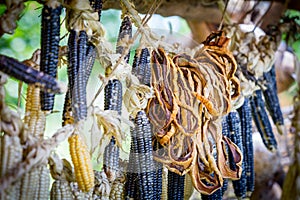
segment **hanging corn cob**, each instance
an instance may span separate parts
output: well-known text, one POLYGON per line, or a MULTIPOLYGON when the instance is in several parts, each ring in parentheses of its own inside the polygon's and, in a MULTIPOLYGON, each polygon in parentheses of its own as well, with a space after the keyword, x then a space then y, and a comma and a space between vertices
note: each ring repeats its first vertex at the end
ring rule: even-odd
POLYGON ((181 200, 185 199, 184 198, 184 185, 185 175, 182 176, 170 171, 168 171, 168 199, 181 200))
POLYGON ((125 194, 126 198, 134 198, 138 196, 138 189, 136 181, 138 178, 138 172, 140 171, 138 163, 138 146, 136 138, 134 136, 135 128, 131 128, 130 133, 131 131, 131 143, 130 148, 129 161, 126 176, 125 190, 125 194))
POLYGON ((112 186, 111 191, 109 197, 112 200, 125 200, 125 180, 126 180, 124 175, 123 174, 117 178, 116 179, 113 183, 112 186))
MULTIPOLYGON (((57 74, 58 57, 59 53, 60 29, 60 16, 62 7, 58 1, 54 0, 48 0, 44 5, 42 11, 41 37, 41 58, 40 63, 41 71, 55 78, 56 78, 57 74)), ((53 111, 54 101, 54 94, 45 93, 45 92, 41 91, 41 106, 42 110, 49 111, 53 111)))
MULTIPOLYGON (((105 91, 104 108, 106 110, 113 110, 117 111, 119 115, 121 114, 122 104, 122 85, 120 81, 116 79, 112 80, 111 79, 105 87, 105 91)), ((109 180, 112 181, 115 179, 116 173, 118 171, 119 167, 119 148, 116 144, 115 138, 112 138, 110 142, 106 148, 105 147, 104 156, 104 162, 103 167, 106 174, 109 180)))
MULTIPOLYGON (((0 137, 0 177, 4 176, 7 173, 14 168, 15 165, 19 162, 21 162, 22 158, 23 149, 20 142, 20 138, 17 136, 11 136, 7 134, 5 134, 0 137)), ((21 185, 20 181, 17 182, 9 186, 9 188, 0 194, 0 198, 3 199, 19 199, 20 197, 20 193, 19 193, 21 185)))
POLYGON ((79 134, 75 133, 71 136, 70 136, 68 140, 70 148, 70 152, 73 164, 74 164, 74 168, 75 172, 76 180, 80 189, 84 192, 87 192, 91 190, 94 186, 94 173, 93 171, 89 153, 86 145, 79 134))
POLYGON ((243 152, 244 158, 244 164, 245 168, 244 169, 246 173, 247 181, 247 197, 250 197, 252 193, 254 190, 254 180, 255 176, 254 169, 254 155, 252 137, 252 119, 250 103, 249 98, 245 98, 244 103, 239 109, 236 110, 238 111, 241 121, 241 127, 243 148, 244 154, 243 152))
POLYGON ((38 87, 39 87, 44 91, 50 93, 61 93, 65 91, 65 87, 61 83, 57 82, 54 78, 48 75, 38 71, 28 66, 23 64, 15 59, 7 56, 1 55, 0 56, 0 70, 8 75, 13 77, 19 80, 29 84, 33 84, 38 87))
POLYGON ((129 160, 129 165, 127 174, 126 191, 127 192, 126 196, 130 198, 135 198, 137 194, 139 199, 155 199, 155 196, 161 196, 154 193, 154 187, 156 184, 156 177, 156 172, 155 165, 153 161, 151 139, 151 129, 150 124, 144 110, 137 113, 135 121, 135 128, 131 132, 131 148, 129 160))
POLYGON ((102 4, 102 0, 89 0, 91 6, 95 12, 98 12, 99 20, 99 22, 101 18, 102 4))
POLYGON ((223 198, 222 199, 223 194, 222 192, 222 188, 219 189, 212 194, 209 195, 201 194, 201 200, 222 200, 223 198))
POLYGON ((50 199, 53 200, 61 200, 65 199, 69 200, 73 199, 72 191, 71 188, 70 183, 75 180, 71 164, 66 160, 65 159, 61 160, 58 156, 57 154, 52 154, 49 158, 49 166, 52 178, 54 179, 50 192, 50 199))
POLYGON ((50 199, 53 200, 72 200, 73 198, 71 189, 70 184, 68 181, 64 180, 55 180, 52 184, 51 190, 50 193, 50 199))
POLYGON ((136 75, 139 81, 144 84, 148 86, 150 86, 151 73, 150 64, 150 56, 148 48, 143 48, 140 52, 137 50, 135 55, 134 58, 134 62, 132 68, 132 74, 136 75))
POLYGON ((271 116, 274 123, 277 127, 280 133, 282 133, 282 127, 284 124, 283 116, 281 111, 280 104, 277 93, 277 89, 276 78, 275 67, 273 64, 273 66, 269 72, 263 73, 263 80, 261 81, 262 87, 261 87, 263 94, 265 102, 266 107, 269 112, 270 116, 271 116))
POLYGON ((263 99, 261 90, 256 90, 253 96, 250 101, 253 119, 260 134, 263 142, 267 148, 271 151, 275 151, 277 148, 277 143, 269 120, 268 115, 265 109, 265 105, 263 99))
MULTIPOLYGON (((244 151, 244 145, 242 140, 241 123, 240 117, 236 111, 231 111, 228 115, 227 119, 230 133, 230 139, 240 148, 243 153, 244 151)), ((242 199, 246 197, 247 185, 247 180, 245 167, 245 163, 244 160, 242 166, 243 170, 241 176, 239 180, 233 180, 233 185, 235 194, 238 198, 242 198, 242 199)), ((230 167, 234 169, 235 169, 235 163, 234 163, 232 154, 229 151, 229 155, 230 167)))
MULTIPOLYGON (((121 115, 122 105, 122 85, 120 81, 116 79, 112 79, 114 80, 109 80, 108 84, 105 87, 105 110, 113 110, 117 111, 119 115, 121 115)), ((115 179, 115 174, 119 167, 119 147, 116 146, 114 137, 112 137, 111 141, 105 149, 104 156, 104 164, 103 166, 109 180, 112 181, 115 179)), ((124 53, 124 46, 123 42, 131 38, 132 32, 132 26, 129 17, 125 16, 123 19, 119 32, 118 40, 116 50, 117 53, 122 54, 124 53)), ((130 52, 124 59, 127 63, 129 61, 130 52)), ((110 68, 106 68, 106 75, 110 75, 110 68)))

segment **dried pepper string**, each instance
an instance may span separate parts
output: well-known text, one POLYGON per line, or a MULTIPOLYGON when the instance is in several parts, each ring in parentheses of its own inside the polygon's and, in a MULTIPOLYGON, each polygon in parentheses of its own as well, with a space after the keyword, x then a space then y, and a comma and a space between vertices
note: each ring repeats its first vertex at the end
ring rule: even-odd
POLYGON ((227 50, 228 38, 224 37, 222 32, 218 32, 211 35, 204 44, 203 48, 199 50, 194 59, 186 55, 178 55, 173 57, 165 53, 163 49, 158 49, 159 55, 153 52, 152 85, 154 91, 155 97, 150 100, 147 107, 147 112, 154 129, 155 139, 163 146, 154 153, 154 158, 160 162, 164 163, 170 171, 183 175, 189 171, 195 188, 201 192, 209 194, 221 187, 223 182, 223 178, 239 179, 241 172, 241 168, 242 154, 238 147, 227 138, 222 138, 220 117, 229 112, 232 100, 238 97, 240 91, 238 79, 235 77, 236 63, 230 51, 227 50), (223 162, 229 159, 223 149, 225 144, 229 146, 236 162, 236 169, 233 170, 223 162), (211 153, 211 143, 215 144, 217 148, 217 161, 211 153), (209 184, 206 183, 202 180, 207 180, 209 184))

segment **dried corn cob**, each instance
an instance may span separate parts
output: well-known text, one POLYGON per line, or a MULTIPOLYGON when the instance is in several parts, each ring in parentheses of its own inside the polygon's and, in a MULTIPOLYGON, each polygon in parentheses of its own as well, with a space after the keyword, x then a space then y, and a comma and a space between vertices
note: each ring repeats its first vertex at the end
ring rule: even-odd
MULTIPOLYGON (((13 169, 16 164, 22 160, 22 154, 23 150, 20 142, 20 138, 16 136, 10 136, 6 134, 4 134, 4 135, 0 137, 0 177, 1 177, 7 173, 12 169, 13 169)), ((20 198, 20 194, 19 192, 21 184, 19 180, 13 184, 9 186, 7 190, 6 190, 2 193, 0 193, 0 199, 18 199, 20 198)))
POLYGON ((91 199, 93 195, 92 193, 93 193, 92 189, 90 192, 83 192, 80 188, 78 183, 76 182, 71 182, 70 184, 72 192, 73 199, 76 200, 91 199))
MULTIPOLYGON (((58 2, 54 1, 49 1, 43 6, 42 13, 41 36, 41 61, 40 63, 41 71, 55 78, 56 78, 57 74, 58 56, 59 52, 60 30, 60 16, 62 8, 58 2)), ((53 110, 54 102, 54 94, 45 93, 42 90, 41 95, 41 109, 44 110, 49 111, 53 110)))
POLYGON ((122 177, 117 179, 113 182, 109 198, 112 200, 124 200, 125 198, 125 181, 124 177, 122 177))
POLYGON ((50 176, 50 172, 46 165, 44 164, 41 165, 33 168, 21 178, 21 186, 20 195, 22 199, 29 199, 27 200, 34 199, 48 199, 49 197, 50 176))
POLYGON ((99 20, 99 22, 101 18, 102 4, 102 0, 89 0, 90 2, 91 7, 92 7, 95 12, 98 12, 99 20))
POLYGON ((134 61, 132 69, 132 73, 137 76, 140 82, 148 86, 150 86, 151 71, 150 66, 150 54, 148 48, 143 48, 138 56, 139 52, 136 52, 136 54, 134 58, 134 61))
POLYGON ((89 43, 87 44, 86 61, 85 78, 85 85, 87 85, 88 80, 90 76, 92 69, 94 65, 97 53, 96 50, 95 46, 91 43, 89 43))
POLYGON ((1 55, 0 56, 0 70, 10 76, 29 84, 33 84, 39 87, 44 91, 50 93, 61 93, 65 91, 64 85, 58 82, 52 77, 47 74, 45 74, 34 69, 20 62, 13 58, 7 56, 1 55))
POLYGON ((94 173, 93 171, 89 153, 86 145, 80 136, 80 135, 75 133, 71 136, 70 136, 68 140, 70 148, 70 152, 72 160, 74 167, 76 179, 79 187, 83 192, 87 192, 91 190, 94 186, 94 173))
POLYGON ((75 121, 80 121, 86 118, 87 117, 87 113, 86 92, 86 80, 85 75, 86 63, 86 59, 87 39, 88 39, 87 35, 85 31, 80 31, 79 33, 77 49, 78 56, 77 61, 77 68, 75 74, 77 74, 76 79, 74 76, 72 93, 71 98, 72 96, 72 108, 73 114, 75 121))
POLYGON ((73 30, 72 29, 69 33, 68 44, 68 76, 69 84, 68 86, 72 96, 72 94, 74 82, 75 77, 77 77, 78 69, 78 50, 77 46, 78 46, 77 42, 78 38, 78 34, 77 31, 73 30))
POLYGON ((236 110, 238 111, 241 121, 241 125, 242 137, 244 162, 245 167, 244 169, 246 173, 247 181, 247 197, 250 197, 252 192, 254 191, 254 180, 255 176, 254 169, 254 154, 253 150, 252 133, 252 117, 251 113, 250 102, 248 98, 245 98, 244 103, 239 109, 236 110))
POLYGON ((72 111, 71 94, 70 90, 68 89, 67 93, 66 93, 64 105, 63 112, 63 119, 62 126, 64 126, 68 124, 72 124, 74 123, 74 119, 72 115, 72 111))
POLYGON ((71 187, 69 182, 65 180, 55 180, 52 185, 50 193, 50 199, 53 200, 71 200, 73 199, 71 187))
POLYGON ((162 173, 163 168, 162 164, 156 161, 154 161, 155 166, 154 179, 154 183, 153 187, 154 191, 153 190, 154 195, 154 199, 161 199, 162 191, 162 175, 163 171, 162 173))
POLYGON ((219 189, 212 194, 210 195, 201 194, 201 200, 220 200, 224 199, 221 197, 223 196, 222 192, 222 188, 219 189))
POLYGON ((39 166, 37 170, 38 170, 38 176, 39 174, 37 188, 35 192, 34 198, 32 199, 49 199, 49 195, 50 177, 50 173, 49 169, 48 169, 46 164, 42 164, 44 165, 39 166))
POLYGON ((194 189, 191 178, 189 175, 187 175, 185 176, 184 189, 184 200, 189 200, 192 195, 194 191, 194 189))
POLYGON ((139 165, 137 164, 138 160, 138 146, 137 141, 136 141, 134 136, 135 128, 131 128, 130 133, 131 131, 131 142, 129 158, 128 169, 126 174, 125 193, 126 198, 134 198, 139 195, 138 194, 137 181, 138 177, 139 165))
MULTIPOLYGON (((122 23, 119 32, 117 43, 116 53, 122 54, 124 53, 124 49, 128 44, 130 38, 131 40, 132 34, 132 25, 129 17, 127 15, 123 17, 122 23)), ((130 56, 130 51, 124 58, 124 59, 128 64, 130 56)))
POLYGON ((275 67, 273 66, 269 72, 265 73, 263 73, 263 82, 264 86, 262 88, 263 93, 265 101, 266 106, 268 111, 269 111, 270 116, 271 116, 274 123, 279 129, 278 128, 279 132, 281 129, 278 127, 284 124, 283 116, 281 111, 280 104, 277 93, 277 89, 276 78, 275 67))
MULTIPOLYGON (((230 134, 229 139, 230 137, 231 141, 235 143, 240 149, 243 153, 243 146, 241 131, 241 123, 240 118, 237 112, 233 111, 229 113, 227 118, 229 127, 230 134)), ((247 183, 246 185, 247 180, 245 168, 245 162, 242 163, 242 168, 243 168, 241 176, 239 180, 232 180, 235 194, 238 198, 245 198, 247 189, 247 183)), ((229 152, 229 157, 230 167, 231 169, 235 169, 235 164, 233 160, 233 155, 232 157, 230 150, 229 152)))
POLYGON ((33 167, 29 172, 24 175, 20 181, 21 181, 21 184, 20 195, 22 199, 27 200, 34 199, 34 197, 38 189, 39 185, 39 172, 38 167, 33 167))
POLYGON ((136 128, 135 133, 135 140, 137 140, 138 150, 138 162, 140 171, 139 172, 139 177, 138 181, 139 193, 140 198, 138 199, 154 199, 154 197, 153 190, 156 173, 155 175, 155 167, 152 152, 151 138, 152 136, 151 130, 150 123, 146 115, 145 111, 139 111, 137 114, 135 121, 136 128))
POLYGON ((170 199, 179 200, 184 199, 184 185, 185 175, 182 176, 170 171, 168 171, 168 199, 170 199))
POLYGON ((267 113, 265 109, 265 105, 262 97, 262 93, 261 90, 256 90, 250 102, 251 106, 252 115, 257 128, 261 136, 263 142, 267 148, 271 151, 275 151, 277 148, 277 143, 268 117, 267 113))
POLYGON ((228 187, 228 179, 224 179, 222 189, 221 187, 222 192, 221 190, 222 196, 223 196, 226 191, 228 187))
MULTIPOLYGON (((122 106, 122 85, 120 81, 116 79, 109 81, 105 88, 105 92, 104 107, 105 110, 114 110, 121 114, 122 106)), ((114 180, 116 171, 119 169, 119 147, 116 146, 115 138, 113 136, 109 144, 105 149, 104 156, 104 163, 103 167, 105 172, 107 175, 109 180, 112 181, 114 180)))
POLYGON ((162 190, 161 199, 163 200, 167 200, 168 198, 168 171, 166 167, 163 167, 162 172, 162 190))

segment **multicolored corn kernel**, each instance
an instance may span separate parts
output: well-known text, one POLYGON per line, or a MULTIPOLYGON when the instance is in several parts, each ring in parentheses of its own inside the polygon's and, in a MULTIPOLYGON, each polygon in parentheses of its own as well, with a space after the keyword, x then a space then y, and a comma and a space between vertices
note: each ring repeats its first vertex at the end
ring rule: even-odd
MULTIPOLYGON (((46 3, 43 7, 42 12, 41 35, 41 58, 40 65, 41 71, 55 78, 56 78, 57 74, 58 56, 59 52, 60 30, 60 16, 62 8, 59 4, 55 7, 49 6, 46 3)), ((41 110, 52 111, 54 104, 54 94, 45 93, 45 92, 41 91, 41 110)))
POLYGON ((170 171, 168 171, 168 199, 181 200, 183 199, 184 195, 184 185, 185 175, 182 176, 170 171))
POLYGON ((269 120, 267 112, 265 108, 265 103, 264 103, 261 90, 256 90, 250 101, 251 108, 253 119, 260 134, 263 142, 267 148, 271 151, 275 151, 277 148, 277 144, 272 128, 271 124, 269 120))
POLYGON ((94 174, 91 161, 90 155, 88 149, 86 145, 82 139, 79 134, 72 134, 74 135, 70 136, 68 140, 69 144, 70 151, 71 157, 74 167, 75 174, 76 180, 80 189, 84 192, 88 192, 89 191, 94 187, 94 174))
POLYGON ((71 200, 73 199, 71 187, 69 182, 65 180, 55 180, 52 185, 50 193, 50 199, 53 200, 71 200))
MULTIPOLYGON (((131 40, 132 34, 132 25, 129 17, 127 15, 123 18, 119 32, 117 43, 116 53, 123 54, 124 52, 124 48, 129 44, 127 44, 130 38, 131 40)), ((124 57, 124 59, 127 63, 129 62, 130 52, 124 57)))
POLYGON ((60 93, 65 92, 65 86, 60 83, 56 81, 56 79, 50 76, 49 75, 34 69, 24 64, 13 58, 4 55, 0 55, 0 70, 8 75, 13 77, 28 84, 33 84, 40 88, 44 91, 50 93, 60 93))
POLYGON ((244 169, 246 173, 247 181, 247 197, 250 197, 252 192, 254 191, 255 178, 254 165, 254 154, 253 149, 252 128, 252 117, 250 103, 249 98, 245 98, 244 103, 239 109, 236 110, 238 111, 241 121, 241 127, 242 137, 243 149, 244 163, 245 167, 244 169))

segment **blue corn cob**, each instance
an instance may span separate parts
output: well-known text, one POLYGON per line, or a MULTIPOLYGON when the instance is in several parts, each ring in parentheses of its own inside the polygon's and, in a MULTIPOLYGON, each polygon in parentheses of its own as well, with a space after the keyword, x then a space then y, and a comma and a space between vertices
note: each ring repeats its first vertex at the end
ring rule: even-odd
POLYGON ((243 151, 244 163, 245 167, 244 169, 246 173, 247 183, 247 197, 250 197, 254 189, 255 180, 254 163, 253 140, 252 139, 252 119, 250 103, 249 98, 245 98, 244 103, 239 109, 236 110, 238 111, 241 121, 241 129, 242 135, 243 151))
MULTIPOLYGON (((124 52, 124 48, 126 44, 121 44, 121 41, 126 37, 131 38, 132 36, 132 25, 129 17, 127 16, 126 15, 123 19, 119 32, 117 43, 116 53, 122 54, 124 52)), ((124 59, 127 63, 129 62, 130 52, 124 57, 124 59)))
MULTIPOLYGON (((228 113, 228 117, 227 119, 230 132, 230 136, 229 137, 233 143, 234 142, 239 148, 243 153, 243 146, 244 146, 242 142, 241 123, 239 115, 236 111, 235 111, 228 113)), ((247 180, 245 168, 245 162, 243 162, 242 167, 243 168, 241 176, 239 180, 234 180, 233 182, 232 180, 235 194, 238 198, 245 198, 246 196, 247 189, 246 182, 247 180)), ((236 165, 231 163, 234 163, 233 157, 229 151, 229 158, 230 168, 234 170, 235 170, 236 165)))
POLYGON ((185 199, 184 198, 184 185, 185 175, 182 176, 170 171, 168 171, 168 199, 179 200, 185 199))
MULTIPOLYGON (((106 110, 112 110, 117 111, 121 116, 122 104, 122 85, 120 81, 116 79, 112 80, 111 79, 105 87, 105 91, 104 108, 106 110)), ((114 173, 119 167, 119 147, 116 146, 115 138, 113 137, 110 142, 108 146, 105 148, 104 155, 104 170, 109 177, 112 177, 111 173, 114 173)))
POLYGON ((222 192, 222 188, 219 189, 212 194, 210 195, 201 194, 201 199, 204 200, 222 200, 223 193, 222 192))
POLYGON ((89 0, 90 2, 91 7, 92 7, 95 12, 98 12, 99 20, 100 22, 102 7, 102 0, 89 0))
POLYGON ((49 75, 42 72, 36 70, 24 64, 13 58, 4 55, 0 55, 0 71, 1 71, 6 74, 15 78, 28 84, 33 84, 39 87, 44 91, 48 93, 62 93, 63 89, 61 85, 56 81, 56 79, 49 75))
POLYGON ((88 37, 85 31, 80 31, 79 34, 77 44, 77 53, 78 51, 77 57, 77 69, 73 67, 76 72, 75 71, 76 76, 74 78, 73 83, 72 96, 71 94, 72 100, 72 104, 74 120, 77 121, 83 120, 87 117, 87 113, 86 92, 86 80, 85 76, 86 62, 86 57, 87 43, 88 37))
POLYGON ((280 106, 280 104, 277 93, 277 89, 276 78, 275 67, 273 66, 269 72, 263 74, 263 79, 265 82, 263 92, 264 97, 266 106, 275 125, 276 124, 278 126, 285 124, 284 123, 282 112, 280 106))
MULTIPOLYGON (((44 72, 44 73, 48 74, 54 78, 56 78, 57 74, 58 56, 59 52, 60 30, 60 17, 62 6, 58 6, 54 8, 49 6, 45 4, 42 10, 41 38, 41 52, 40 71, 44 72)), ((41 97, 41 109, 47 111, 53 111, 54 101, 55 94, 48 93, 41 91, 40 95, 41 97)))
POLYGON ((271 151, 275 151, 277 148, 277 143, 273 132, 272 127, 265 109, 265 105, 262 97, 262 93, 261 90, 256 90, 250 102, 251 106, 252 115, 257 128, 261 136, 263 142, 267 148, 271 151))

